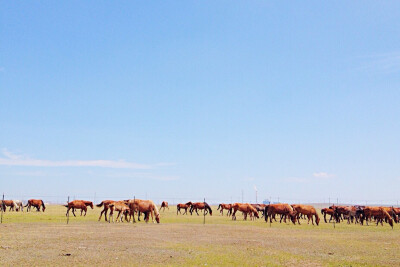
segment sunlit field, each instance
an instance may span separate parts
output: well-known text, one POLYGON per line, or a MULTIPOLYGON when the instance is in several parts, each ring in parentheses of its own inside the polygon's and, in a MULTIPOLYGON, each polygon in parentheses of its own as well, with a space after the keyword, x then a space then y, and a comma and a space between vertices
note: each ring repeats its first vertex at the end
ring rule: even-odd
POLYGON ((213 216, 206 215, 206 224, 203 225, 203 216, 192 215, 176 215, 176 207, 161 213, 161 224, 139 222, 135 223, 106 223, 103 216, 101 223, 97 221, 101 208, 89 209, 85 218, 77 212, 77 218, 71 215, 68 226, 65 214, 66 207, 53 205, 47 207, 45 213, 36 211, 27 213, 7 212, 3 214, 3 223, 0 227, 0 265, 70 265, 74 264, 85 265, 198 265, 296 265, 400 265, 400 225, 395 225, 393 230, 389 225, 379 226, 372 224, 368 226, 324 223, 322 219, 320 226, 307 225, 307 221, 302 221, 302 225, 267 223, 262 219, 254 221, 244 221, 239 214, 237 221, 232 221, 230 217, 223 216, 213 207, 213 216))

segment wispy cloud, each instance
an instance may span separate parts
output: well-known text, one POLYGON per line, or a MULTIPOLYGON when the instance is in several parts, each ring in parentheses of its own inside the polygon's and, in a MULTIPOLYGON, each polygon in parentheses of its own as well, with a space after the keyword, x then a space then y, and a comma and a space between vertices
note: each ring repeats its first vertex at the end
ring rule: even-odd
MULTIPOLYGON (((113 161, 115 160, 70 160, 58 161, 38 159, 34 159, 26 156, 18 155, 10 152, 6 149, 3 149, 3 155, 6 157, 0 158, 0 165, 11 166, 20 166, 43 167, 101 167, 106 168, 129 169, 150 169, 157 165, 142 164, 123 160, 113 161)), ((162 166, 165 166, 165 163, 162 163, 162 166)))
POLYGON ((389 73, 400 72, 400 50, 395 52, 386 53, 371 55, 362 58, 363 62, 360 68, 361 70, 372 71, 377 71, 389 73))
POLYGON ((323 179, 332 178, 336 175, 332 174, 331 174, 324 172, 315 172, 317 173, 313 173, 313 175, 315 178, 319 178, 323 179))

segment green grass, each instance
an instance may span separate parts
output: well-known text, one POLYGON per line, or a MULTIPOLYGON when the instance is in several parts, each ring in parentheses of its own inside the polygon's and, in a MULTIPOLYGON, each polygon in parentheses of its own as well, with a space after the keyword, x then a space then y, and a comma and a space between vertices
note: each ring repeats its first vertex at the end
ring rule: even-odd
POLYGON ((400 266, 400 258, 397 253, 400 249, 400 227, 396 224, 393 230, 389 225, 379 226, 372 224, 365 226, 343 223, 335 225, 321 221, 320 226, 307 225, 305 221, 300 225, 274 223, 270 224, 261 219, 254 221, 243 221, 241 214, 235 222, 229 217, 220 215, 214 206, 214 216, 206 215, 206 225, 203 225, 203 216, 192 215, 176 215, 176 209, 172 206, 169 211, 161 212, 161 224, 131 223, 119 223, 97 222, 101 208, 89 209, 86 216, 70 217, 70 224, 66 226, 65 207, 61 206, 49 205, 45 212, 31 212, 27 213, 5 212, 3 219, 4 224, 0 226, 0 244, 6 249, 0 249, 0 265, 133 265, 145 265, 226 266, 289 266, 295 265, 328 266, 400 266), (59 256, 68 252, 73 255, 67 259, 59 256))

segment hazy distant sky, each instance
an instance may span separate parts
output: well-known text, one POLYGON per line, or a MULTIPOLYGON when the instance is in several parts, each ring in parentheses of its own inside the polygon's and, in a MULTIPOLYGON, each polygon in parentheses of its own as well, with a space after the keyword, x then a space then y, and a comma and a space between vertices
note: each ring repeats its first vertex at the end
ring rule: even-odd
POLYGON ((257 187, 259 200, 270 197, 296 201, 327 201, 329 197, 342 200, 397 201, 400 196, 400 1, 394 1, 129 1, 2 1, 0 11, 0 191, 9 196, 100 196, 132 196, 154 198, 209 199, 228 202, 240 200, 243 191, 245 200, 254 202, 257 187))

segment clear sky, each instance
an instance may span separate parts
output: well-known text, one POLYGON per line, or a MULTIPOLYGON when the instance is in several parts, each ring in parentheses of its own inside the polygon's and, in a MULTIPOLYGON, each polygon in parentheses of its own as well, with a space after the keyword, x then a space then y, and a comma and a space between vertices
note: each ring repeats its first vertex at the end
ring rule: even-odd
POLYGON ((0 189, 10 196, 70 196, 83 197, 96 195, 100 197, 129 196, 170 199, 174 198, 198 200, 203 197, 217 201, 239 201, 243 190, 244 200, 255 202, 255 187, 258 191, 258 200, 271 197, 293 201, 327 201, 329 197, 346 201, 400 201, 400 1, 394 1, 140 1, 7 1, 0 5, 0 189))

